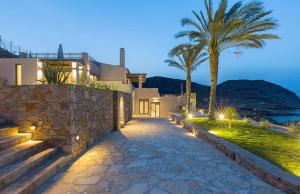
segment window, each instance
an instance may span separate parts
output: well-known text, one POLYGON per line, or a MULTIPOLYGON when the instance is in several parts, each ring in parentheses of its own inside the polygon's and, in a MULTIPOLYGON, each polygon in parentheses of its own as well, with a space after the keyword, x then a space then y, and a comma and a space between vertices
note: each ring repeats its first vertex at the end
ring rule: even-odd
POLYGON ((149 114, 149 100, 139 100, 139 114, 144 115, 149 114))
POLYGON ((22 83, 22 65, 20 64, 16 64, 15 69, 16 84, 17 85, 21 85, 22 83))

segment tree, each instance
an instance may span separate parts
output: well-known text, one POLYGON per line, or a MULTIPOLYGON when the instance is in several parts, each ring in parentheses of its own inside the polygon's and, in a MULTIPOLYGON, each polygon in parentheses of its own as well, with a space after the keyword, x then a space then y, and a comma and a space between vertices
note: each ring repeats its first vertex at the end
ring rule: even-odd
POLYGON ((238 118, 238 114, 237 110, 233 107, 227 106, 229 107, 225 107, 224 110, 224 115, 227 120, 228 120, 229 128, 231 128, 232 124, 233 121, 238 118))
POLYGON ((210 78, 211 84, 209 108, 209 116, 211 119, 215 118, 216 96, 218 77, 219 57, 222 51, 232 48, 240 49, 243 48, 261 48, 265 45, 265 40, 272 39, 279 39, 279 37, 270 33, 266 33, 266 31, 275 29, 277 26, 277 21, 269 16, 273 11, 266 10, 262 1, 256 1, 254 0, 244 4, 240 0, 236 3, 228 10, 228 0, 221 0, 218 8, 214 11, 212 0, 205 0, 205 12, 201 11, 199 14, 194 11, 195 20, 188 18, 181 19, 182 26, 189 26, 191 29, 179 32, 176 36, 177 38, 182 37, 188 37, 192 43, 202 45, 203 43, 209 55, 210 63, 210 78))
POLYGON ((182 44, 170 50, 169 56, 171 59, 165 61, 169 66, 174 67, 175 67, 186 72, 186 94, 187 98, 186 111, 188 113, 190 113, 190 107, 191 101, 190 103, 191 93, 191 73, 196 70, 197 67, 206 60, 208 59, 207 54, 203 52, 202 53, 204 45, 199 45, 195 46, 190 44, 182 44), (176 58, 178 59, 174 59, 174 57, 176 58))

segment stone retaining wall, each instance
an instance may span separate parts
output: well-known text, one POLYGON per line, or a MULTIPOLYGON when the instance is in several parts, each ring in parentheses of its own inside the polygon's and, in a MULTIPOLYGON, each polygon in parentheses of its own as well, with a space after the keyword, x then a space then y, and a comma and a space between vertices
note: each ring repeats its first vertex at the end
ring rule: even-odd
MULTIPOLYGON (((113 96, 124 96, 123 98, 127 100, 127 104, 131 104, 131 95, 126 93, 109 91, 110 90, 101 90, 75 85, 34 85, 30 86, 4 86, 0 88, 0 116, 11 120, 20 127, 20 132, 32 132, 34 140, 43 140, 61 148, 64 152, 76 154, 83 151, 93 144, 100 138, 109 133, 114 129, 117 129, 116 124, 119 119, 117 113, 119 110, 117 99, 113 96), (33 125, 37 126, 33 132, 29 127, 33 125), (78 140, 75 139, 78 135, 78 140)), ((127 119, 126 121, 130 120, 131 110, 129 107, 128 111, 124 111, 127 119)))
POLYGON ((199 128, 192 123, 184 122, 184 118, 180 115, 170 113, 169 118, 173 121, 175 121, 178 125, 182 125, 198 137, 206 140, 220 150, 227 156, 248 170, 254 175, 259 177, 268 183, 284 192, 288 193, 299 194, 300 192, 300 178, 293 175, 285 171, 265 160, 231 143, 208 132, 204 129, 199 128))

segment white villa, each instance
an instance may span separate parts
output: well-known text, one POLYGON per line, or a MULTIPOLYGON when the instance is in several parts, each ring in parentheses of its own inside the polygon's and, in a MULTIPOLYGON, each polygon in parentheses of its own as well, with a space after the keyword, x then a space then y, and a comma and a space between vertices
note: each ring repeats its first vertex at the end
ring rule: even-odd
MULTIPOLYGON (((150 117, 167 117, 169 112, 179 112, 184 108, 185 100, 185 95, 178 96, 172 95, 160 96, 158 88, 142 88, 142 83, 146 81, 146 73, 130 73, 129 69, 125 66, 125 48, 120 48, 120 64, 116 65, 108 64, 99 62, 91 57, 88 53, 84 52, 80 53, 63 53, 61 44, 57 53, 29 53, 21 52, 17 55, 8 52, 0 48, 0 86, 2 79, 2 84, 13 85, 29 85, 42 84, 39 80, 43 80, 42 65, 45 60, 64 62, 64 67, 62 71, 71 73, 67 81, 68 84, 75 84, 97 82, 110 86, 114 90, 121 91, 132 94, 133 102, 133 116, 150 117), (138 88, 133 88, 133 83, 138 83, 138 88)), ((192 109, 196 110, 196 97, 194 93, 192 96, 192 109)))

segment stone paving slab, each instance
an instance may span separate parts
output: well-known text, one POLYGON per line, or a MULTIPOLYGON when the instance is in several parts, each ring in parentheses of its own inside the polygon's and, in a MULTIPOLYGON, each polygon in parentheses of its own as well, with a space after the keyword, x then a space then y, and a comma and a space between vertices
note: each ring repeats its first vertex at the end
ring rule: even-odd
POLYGON ((97 145, 86 153, 81 157, 67 169, 54 177, 46 184, 41 187, 38 193, 54 194, 73 193, 135 194, 186 194, 209 193, 235 193, 242 194, 261 193, 265 194, 272 193, 281 193, 280 191, 265 183, 225 156, 213 147, 203 140, 197 138, 184 129, 177 126, 164 119, 134 119, 124 128, 107 136, 97 145))

